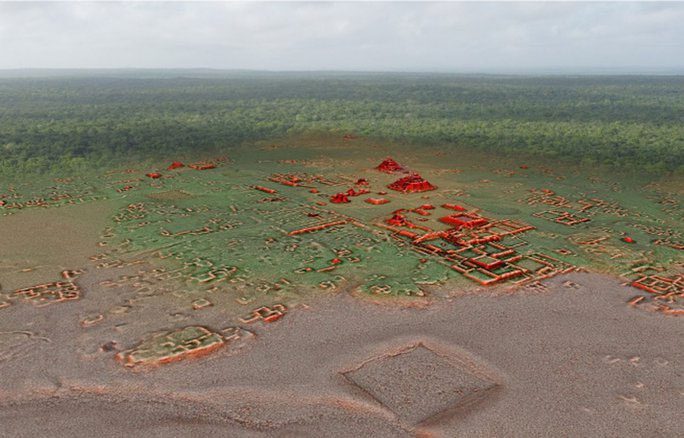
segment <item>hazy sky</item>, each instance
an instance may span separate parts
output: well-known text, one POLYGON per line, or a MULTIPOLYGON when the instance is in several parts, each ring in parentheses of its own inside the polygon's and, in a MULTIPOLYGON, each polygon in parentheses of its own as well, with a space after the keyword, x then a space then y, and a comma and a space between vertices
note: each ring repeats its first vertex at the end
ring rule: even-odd
POLYGON ((359 3, 196 3, 0 3, 0 68, 82 68, 155 67, 291 70, 343 70, 482 71, 592 68, 654 70, 675 68, 684 72, 684 3, 359 3))

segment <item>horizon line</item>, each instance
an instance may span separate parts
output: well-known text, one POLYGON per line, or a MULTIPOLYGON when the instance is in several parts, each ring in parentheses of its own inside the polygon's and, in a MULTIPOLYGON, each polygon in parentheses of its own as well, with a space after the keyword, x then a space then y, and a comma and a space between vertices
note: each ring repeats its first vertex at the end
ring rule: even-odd
POLYGON ((601 76, 605 75, 634 76, 656 75, 661 76, 679 76, 684 75, 684 65, 682 66, 658 67, 639 67, 635 66, 625 67, 588 66, 580 67, 547 67, 514 69, 508 68, 466 69, 427 69, 423 70, 401 69, 377 69, 373 70, 355 69, 265 69, 239 68, 199 67, 34 67, 0 68, 0 75, 11 73, 25 73, 112 72, 164 72, 177 71, 227 73, 255 73, 278 74, 402 74, 467 75, 510 75, 515 76, 544 75, 601 76))

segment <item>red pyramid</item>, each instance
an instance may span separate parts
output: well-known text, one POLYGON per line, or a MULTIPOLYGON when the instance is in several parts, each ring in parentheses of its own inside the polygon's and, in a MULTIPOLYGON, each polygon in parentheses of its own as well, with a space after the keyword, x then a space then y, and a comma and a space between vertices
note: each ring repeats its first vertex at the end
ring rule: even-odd
POLYGON ((404 170, 403 166, 402 166, 390 157, 386 159, 375 168, 381 172, 390 173, 399 172, 404 170))
POLYGON ((418 174, 412 174, 401 178, 389 185, 388 186, 390 189, 406 193, 407 192, 422 192, 426 191, 435 190, 437 187, 433 185, 423 178, 418 174))

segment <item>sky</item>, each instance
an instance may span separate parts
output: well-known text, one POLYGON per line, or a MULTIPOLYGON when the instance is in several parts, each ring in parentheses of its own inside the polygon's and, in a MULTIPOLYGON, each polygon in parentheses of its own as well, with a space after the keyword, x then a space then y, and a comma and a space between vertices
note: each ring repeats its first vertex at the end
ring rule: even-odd
POLYGON ((534 2, 527 3, 425 2, 344 2, 289 3, 243 2, 168 2, 58 2, 36 3, 0 2, 0 69, 55 68, 200 68, 266 70, 435 71, 464 72, 585 71, 684 72, 684 3, 644 3, 534 2))

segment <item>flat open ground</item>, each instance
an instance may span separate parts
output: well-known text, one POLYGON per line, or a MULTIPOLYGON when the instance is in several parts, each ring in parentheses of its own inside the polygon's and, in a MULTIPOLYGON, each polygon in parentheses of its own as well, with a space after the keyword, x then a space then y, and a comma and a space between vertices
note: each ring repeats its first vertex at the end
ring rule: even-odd
MULTIPOLYGON (((161 436, 210 433, 220 436, 312 436, 325 429, 327 436, 409 436, 417 434, 484 436, 681 436, 682 364, 683 357, 681 324, 655 313, 638 312, 624 305, 622 287, 610 279, 590 274, 575 274, 551 280, 545 293, 470 295, 443 299, 424 308, 389 306, 353 297, 345 292, 318 299, 269 328, 255 327, 255 334, 208 357, 171 364, 161 368, 132 372, 116 363, 111 352, 89 352, 85 347, 92 336, 105 337, 108 332, 86 334, 73 324, 75 307, 63 306, 49 318, 31 324, 34 332, 51 332, 50 340, 37 342, 17 360, 0 362, 2 373, 0 418, 5 436, 128 436, 132 435, 161 436), (375 381, 363 383, 385 394, 403 391, 416 407, 413 411, 380 401, 345 377, 345 373, 401 354, 417 344, 439 356, 440 367, 453 369, 453 380, 442 372, 430 374, 430 361, 420 357, 405 357, 403 366, 371 369, 375 381), (443 390, 483 388, 488 390, 464 404, 456 398, 452 407, 435 402, 433 375, 441 381, 443 390), (445 407, 444 413, 422 422, 422 411, 445 407), (427 374, 407 380, 402 370, 412 373, 423 367, 427 374), (576 285, 571 290, 563 284, 569 281, 576 285)), ((2 331, 17 325, 18 321, 2 318, 2 331)))

